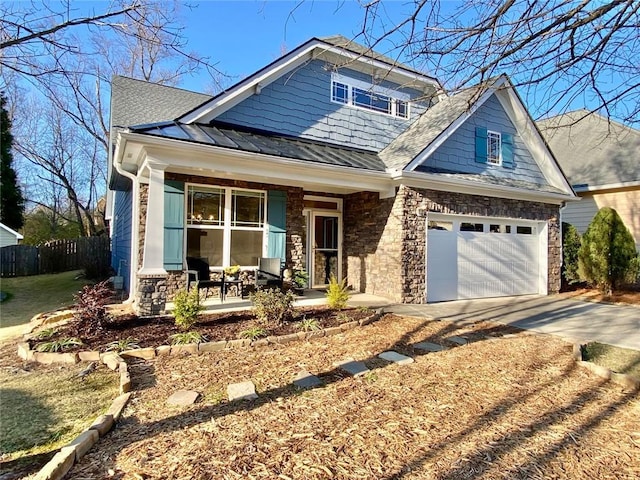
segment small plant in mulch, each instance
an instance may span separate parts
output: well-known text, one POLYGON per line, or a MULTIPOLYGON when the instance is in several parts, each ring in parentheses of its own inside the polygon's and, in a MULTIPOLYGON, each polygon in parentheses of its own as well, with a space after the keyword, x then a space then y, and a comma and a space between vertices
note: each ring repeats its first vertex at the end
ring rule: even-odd
POLYGON ((33 337, 36 340, 41 340, 39 341, 47 340, 51 338, 57 334, 57 329, 55 328, 49 327, 51 328, 46 328, 34 334, 33 337))
POLYGON ((108 325, 110 318, 106 306, 113 294, 110 281, 106 280, 92 285, 86 285, 75 297, 76 302, 74 306, 74 317, 79 323, 78 328, 89 332, 103 331, 108 325))
POLYGON ((62 338, 64 339, 50 341, 38 344, 35 351, 42 352, 60 352, 75 347, 83 345, 82 341, 76 338, 62 338))
POLYGON ((346 279, 343 279, 340 283, 334 275, 331 275, 329 284, 326 293, 327 302, 330 308, 338 309, 342 309, 346 307, 349 297, 348 288, 346 285, 346 279))
POLYGON ((187 332, 182 332, 171 335, 169 339, 171 345, 182 345, 194 343, 202 343, 207 341, 207 337, 196 331, 189 331, 187 332))
POLYGON ((312 331, 316 331, 320 330, 320 325, 316 318, 311 318, 307 319, 305 315, 304 317, 297 325, 297 327, 301 330, 305 332, 312 331))
POLYGON ((267 331, 263 328, 259 326, 255 326, 241 332, 240 333, 240 337, 245 339, 256 340, 262 337, 267 336, 267 331))
POLYGON ((198 288, 194 288, 189 291, 185 290, 178 291, 174 298, 174 311, 175 323, 177 327, 184 331, 190 330, 197 321, 199 313, 203 310, 203 306, 200 303, 198 288))
POLYGON ((141 348, 138 343, 136 339, 131 337, 126 338, 117 340, 112 342, 107 345, 106 351, 113 351, 119 353, 123 351, 137 349, 141 348))
POLYGON ((295 297, 290 291, 285 293, 281 291, 273 289, 259 290, 250 295, 250 299, 253 304, 253 312, 258 322, 266 328, 272 325, 276 326, 281 326, 287 321, 293 319, 294 309, 293 304, 295 297))

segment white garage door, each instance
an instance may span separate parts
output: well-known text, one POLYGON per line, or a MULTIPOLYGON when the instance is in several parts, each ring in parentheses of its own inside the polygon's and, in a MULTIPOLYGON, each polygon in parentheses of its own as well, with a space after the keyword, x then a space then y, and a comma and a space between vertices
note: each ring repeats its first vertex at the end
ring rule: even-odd
POLYGON ((430 214, 428 219, 427 240, 427 302, 433 302, 450 300, 546 293, 546 231, 544 224, 505 219, 447 216, 434 216, 430 214))

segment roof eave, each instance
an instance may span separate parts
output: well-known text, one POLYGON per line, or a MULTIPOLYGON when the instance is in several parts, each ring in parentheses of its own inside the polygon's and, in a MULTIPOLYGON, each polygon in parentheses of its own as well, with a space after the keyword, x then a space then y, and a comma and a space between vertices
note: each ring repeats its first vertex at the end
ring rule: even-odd
POLYGON ((129 157, 134 161, 129 163, 130 169, 139 175, 146 157, 153 157, 154 161, 167 165, 167 171, 188 172, 206 176, 211 174, 255 179, 261 183, 313 185, 330 187, 344 192, 375 191, 384 196, 389 196, 393 186, 387 173, 353 167, 322 164, 266 154, 245 151, 136 133, 123 132, 119 135, 118 154, 120 158, 129 157))
POLYGON ((396 184, 404 184, 413 187, 492 197, 531 201, 561 205, 563 202, 572 201, 580 201, 578 197, 572 194, 567 194, 537 191, 524 189, 510 186, 490 184, 479 184, 478 182, 457 178, 445 178, 436 174, 432 174, 423 172, 407 172, 397 171, 392 177, 396 184))
POLYGON ((432 85, 435 92, 442 89, 439 82, 431 77, 407 69, 397 65, 392 65, 358 53, 353 52, 343 47, 338 47, 316 38, 312 38, 289 53, 281 57, 192 111, 186 113, 176 120, 185 123, 207 123, 228 109, 247 98, 258 90, 265 87, 286 73, 310 60, 317 58, 329 52, 339 55, 352 61, 362 62, 365 58, 367 64, 387 70, 392 69, 395 74, 400 74, 412 81, 432 85))

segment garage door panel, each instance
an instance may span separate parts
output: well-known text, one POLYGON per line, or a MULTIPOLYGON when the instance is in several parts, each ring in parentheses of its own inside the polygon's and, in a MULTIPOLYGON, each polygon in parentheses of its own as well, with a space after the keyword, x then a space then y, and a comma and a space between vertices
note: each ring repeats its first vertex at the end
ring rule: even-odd
POLYGON ((429 302, 460 299, 480 298, 538 293, 539 253, 539 235, 513 234, 506 233, 427 230, 427 298, 429 302))

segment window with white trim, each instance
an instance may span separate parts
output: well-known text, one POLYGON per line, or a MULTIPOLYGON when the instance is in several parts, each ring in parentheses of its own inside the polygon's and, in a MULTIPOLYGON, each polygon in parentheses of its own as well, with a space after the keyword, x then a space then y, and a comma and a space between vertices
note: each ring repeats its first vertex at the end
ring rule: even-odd
POLYGON ((385 88, 367 84, 364 82, 344 77, 340 75, 332 75, 331 94, 331 101, 373 111, 401 118, 409 118, 409 99, 408 95, 385 88))
POLYGON ((231 265, 239 265, 243 267, 253 267, 257 265, 257 259, 263 256, 266 224, 266 192, 225 187, 213 187, 192 185, 187 188, 187 257, 205 258, 211 267, 225 267, 231 265))
POLYGON ((494 165, 501 165, 501 133, 492 131, 487 131, 487 163, 494 165))

